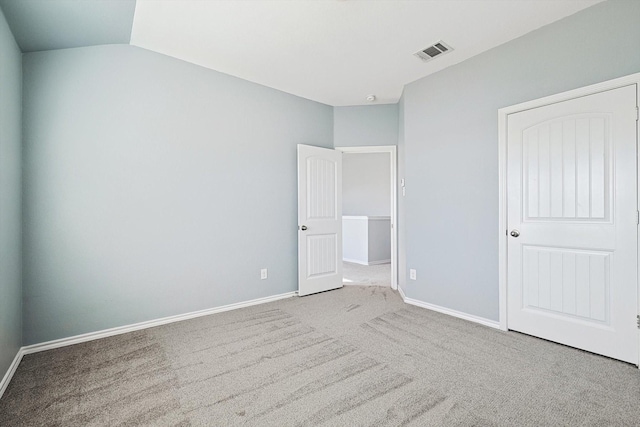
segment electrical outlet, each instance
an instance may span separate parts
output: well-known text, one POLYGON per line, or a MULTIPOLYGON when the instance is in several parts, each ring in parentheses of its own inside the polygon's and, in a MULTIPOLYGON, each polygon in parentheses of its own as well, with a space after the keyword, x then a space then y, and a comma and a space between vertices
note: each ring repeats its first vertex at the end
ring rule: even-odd
POLYGON ((268 271, 265 267, 265 269, 261 269, 260 274, 261 281, 268 278, 268 271))
POLYGON ((412 280, 416 280, 416 270, 414 269, 410 269, 410 279, 412 280))

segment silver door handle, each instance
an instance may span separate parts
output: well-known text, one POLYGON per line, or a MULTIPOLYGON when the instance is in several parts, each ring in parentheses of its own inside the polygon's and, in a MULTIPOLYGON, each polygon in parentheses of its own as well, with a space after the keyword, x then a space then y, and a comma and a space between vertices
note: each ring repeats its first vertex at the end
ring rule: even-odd
POLYGON ((308 229, 307 226, 303 225, 302 224, 301 229, 302 231, 306 231, 308 229))
POLYGON ((510 232, 510 234, 511 236, 516 238, 519 237, 520 233, 518 230, 515 229, 510 232))

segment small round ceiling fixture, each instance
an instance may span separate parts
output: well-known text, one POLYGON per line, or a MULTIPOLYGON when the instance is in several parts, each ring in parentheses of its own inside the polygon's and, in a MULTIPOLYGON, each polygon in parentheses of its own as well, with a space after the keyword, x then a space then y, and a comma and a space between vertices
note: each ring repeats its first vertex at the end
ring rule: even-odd
POLYGON ((373 94, 371 94, 367 96, 366 99, 369 102, 374 102, 376 100, 376 96, 373 94))

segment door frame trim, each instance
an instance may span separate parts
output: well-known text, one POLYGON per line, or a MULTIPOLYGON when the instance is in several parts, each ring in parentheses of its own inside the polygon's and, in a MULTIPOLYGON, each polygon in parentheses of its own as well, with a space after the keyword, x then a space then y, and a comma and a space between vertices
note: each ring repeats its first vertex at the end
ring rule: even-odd
POLYGON ((390 174, 391 196, 390 205, 391 203, 391 225, 392 229, 391 236, 391 288, 395 290, 398 288, 398 259, 397 255, 398 249, 397 204, 397 150, 396 146, 391 145, 387 146, 364 146, 342 147, 335 147, 335 150, 345 153, 358 153, 362 154, 371 153, 390 153, 390 174))
MULTIPOLYGON (((499 186, 499 211, 498 230, 499 252, 499 322, 501 330, 508 331, 507 314, 507 196, 506 192, 507 154, 507 120, 509 115, 516 113, 610 90, 630 85, 636 84, 636 102, 640 101, 640 72, 630 75, 568 91, 502 108, 498 110, 498 128, 499 168, 498 172, 499 186)), ((636 121, 636 145, 640 136, 640 121, 636 121)), ((639 288, 637 306, 640 307, 640 285, 636 284, 639 288)), ((638 336, 638 344, 640 347, 640 330, 638 336)), ((640 234, 637 234, 638 239, 640 243, 640 234)), ((640 258, 636 264, 640 265, 640 258)), ((635 177, 638 183, 638 176, 635 177)), ((640 233, 640 226, 637 231, 640 233)))

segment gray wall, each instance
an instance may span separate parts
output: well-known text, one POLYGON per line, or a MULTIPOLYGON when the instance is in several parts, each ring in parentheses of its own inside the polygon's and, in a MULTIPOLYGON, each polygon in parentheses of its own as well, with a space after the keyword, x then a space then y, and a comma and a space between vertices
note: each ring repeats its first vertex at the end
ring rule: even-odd
POLYGON ((99 1, 57 0, 0 0, 0 4, 10 25, 18 45, 23 52, 28 52, 104 44, 130 43, 131 34, 136 3, 134 0, 99 1))
POLYGON ((343 215, 390 216, 390 200, 391 196, 390 181, 390 153, 343 153, 343 215))
POLYGON ((22 64, 21 53, 16 44, 3 15, 0 10, 0 379, 2 379, 22 344, 21 228, 21 120, 22 64))
POLYGON ((601 3, 405 87, 404 96, 404 158, 407 187, 405 206, 407 268, 417 268, 418 281, 406 280, 403 288, 408 297, 498 321, 498 145, 497 112, 499 108, 633 73, 640 72, 640 1, 615 0, 601 3))
POLYGON ((397 104, 390 104, 386 105, 357 106, 343 107, 334 107, 334 141, 335 147, 359 146, 374 146, 397 145, 398 139, 398 108, 397 104))
POLYGON ((296 143, 332 147, 333 115, 332 108, 132 46, 113 45, 24 54, 24 156, 25 228, 24 243, 25 345, 182 313, 294 291, 297 285, 297 210, 296 143), (260 268, 269 268, 269 279, 260 281, 260 268))

